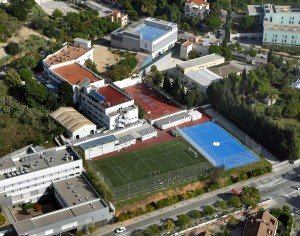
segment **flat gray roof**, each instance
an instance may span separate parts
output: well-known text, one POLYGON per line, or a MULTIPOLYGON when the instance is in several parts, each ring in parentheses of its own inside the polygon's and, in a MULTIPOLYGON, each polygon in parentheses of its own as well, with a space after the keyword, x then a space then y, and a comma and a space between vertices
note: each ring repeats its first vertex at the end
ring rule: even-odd
POLYGON ((107 135, 109 136, 101 137, 100 138, 90 141, 86 142, 82 144, 79 145, 85 150, 95 147, 112 142, 116 141, 118 140, 115 135, 107 135))
POLYGON ((79 160, 79 157, 69 148, 62 149, 58 148, 52 148, 50 149, 39 150, 39 152, 30 153, 30 154, 25 153, 17 155, 17 157, 13 156, 9 156, 2 158, 0 163, 3 165, 1 167, 4 171, 5 169, 9 170, 13 167, 16 168, 16 171, 10 172, 12 173, 0 175, 0 180, 7 178, 12 178, 16 176, 22 175, 43 169, 56 166, 67 163, 72 161, 79 160))
POLYGON ((81 204, 87 202, 93 201, 94 200, 99 199, 99 197, 92 187, 90 185, 85 179, 84 177, 80 176, 81 177, 76 177, 61 181, 55 182, 54 181, 53 186, 55 189, 64 200, 68 207, 81 204))
POLYGON ((202 70, 197 70, 188 72, 186 75, 186 77, 187 77, 193 81, 197 84, 198 84, 205 87, 209 86, 213 81, 221 79, 222 77, 216 74, 208 69, 200 69, 202 70))
POLYGON ((69 207, 58 210, 42 215, 28 219, 17 222, 13 224, 15 228, 19 234, 23 233, 49 225, 54 224, 61 221, 74 218, 74 217, 98 210, 109 206, 97 195, 97 194, 91 187, 85 179, 84 177, 80 176, 53 183, 54 188, 69 206, 69 207), (78 201, 79 197, 82 198, 82 201, 78 201), (76 201, 76 205, 72 204, 76 201), (72 192, 75 191, 75 193, 72 192))
POLYGON ((151 126, 137 131, 135 132, 137 133, 142 137, 151 133, 157 132, 155 128, 151 126))
POLYGON ((253 16, 257 15, 262 14, 264 13, 263 8, 261 5, 247 5, 247 9, 249 16, 253 16))
POLYGON ((130 134, 128 134, 123 136, 122 136, 118 138, 120 144, 123 143, 129 142, 130 141, 135 140, 137 139, 130 134))
POLYGON ((208 63, 215 61, 216 60, 223 59, 225 58, 219 55, 214 53, 215 54, 211 54, 204 56, 200 57, 177 64, 180 67, 184 69, 186 69, 197 66, 208 63))
POLYGON ((188 117, 192 117, 186 112, 181 112, 183 113, 176 114, 159 120, 155 121, 155 124, 159 126, 162 126, 169 123, 173 123, 174 122, 182 119, 188 117))
POLYGON ((225 63, 215 66, 208 68, 208 70, 209 70, 222 77, 222 78, 227 76, 232 73, 240 73, 244 70, 237 67, 229 62, 225 62, 225 63))

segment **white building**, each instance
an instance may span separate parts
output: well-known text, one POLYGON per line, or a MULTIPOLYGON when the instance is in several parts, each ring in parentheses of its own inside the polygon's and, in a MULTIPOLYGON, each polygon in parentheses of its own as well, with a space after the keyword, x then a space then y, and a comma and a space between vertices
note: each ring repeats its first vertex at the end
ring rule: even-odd
POLYGON ((9 205, 16 205, 26 203, 33 203, 38 201, 42 197, 48 194, 48 187, 55 181, 62 180, 81 175, 82 169, 82 160, 72 149, 65 146, 44 150, 36 150, 31 146, 1 158, 0 173, 0 202, 2 206, 9 205))
POLYGON ((178 29, 176 24, 174 23, 152 18, 147 18, 125 29, 121 28, 111 33, 111 46, 115 48, 120 48, 133 51, 139 51, 149 53, 154 59, 164 53, 175 45, 177 38, 178 29))
POLYGON ((148 124, 139 123, 139 124, 128 128, 128 129, 109 131, 106 133, 100 133, 90 137, 83 140, 75 140, 71 143, 77 148, 81 148, 83 152, 85 159, 89 159, 117 151, 135 144, 137 139, 143 141, 153 138, 157 136, 157 130, 153 127, 148 124))
POLYGON ((66 43, 63 48, 62 48, 56 52, 47 56, 43 61, 43 67, 45 72, 49 73, 49 70, 53 70, 62 66, 68 65, 76 63, 83 65, 87 59, 93 60, 93 49, 91 46, 91 42, 80 38, 75 38, 73 44, 70 44, 66 43))
POLYGON ((184 75, 189 72, 198 70, 203 69, 214 66, 219 65, 225 62, 225 58, 216 54, 210 54, 205 56, 196 58, 188 61, 186 61, 176 65, 177 70, 184 75))
POLYGON ((181 44, 180 49, 180 59, 182 59, 187 60, 189 57, 189 53, 193 50, 195 50, 200 56, 204 56, 208 54, 209 52, 209 48, 211 44, 209 42, 201 41, 201 40, 194 42, 189 40, 181 44))
POLYGON ((138 121, 138 107, 134 104, 134 100, 130 97, 126 93, 116 86, 112 84, 108 84, 98 88, 92 86, 88 86, 84 88, 81 94, 81 102, 80 109, 82 109, 83 113, 88 117, 100 127, 105 127, 109 130, 123 128, 132 124, 138 121))
POLYGON ((271 4, 265 4, 263 5, 247 5, 247 11, 248 15, 254 17, 256 23, 261 24, 263 28, 263 37, 262 43, 267 43, 287 45, 300 45, 300 6, 278 6, 271 4))
POLYGON ((65 131, 68 137, 68 138, 75 139, 79 139, 86 136, 96 133, 96 125, 81 114, 73 108, 71 107, 61 107, 49 115, 54 119, 61 125, 65 128, 65 131))
POLYGON ((93 49, 91 46, 91 41, 79 38, 75 38, 73 44, 67 44, 61 49, 53 54, 46 57, 43 61, 43 66, 44 70, 47 74, 51 81, 51 84, 46 86, 48 87, 52 86, 58 89, 62 81, 67 82, 72 87, 73 91, 73 102, 78 104, 79 100, 80 90, 83 85, 91 84, 97 87, 104 86, 104 81, 102 78, 85 67, 83 66, 88 59, 93 60, 93 49))
POLYGON ((191 121, 192 119, 191 115, 184 111, 179 113, 165 117, 164 118, 155 120, 154 123, 155 126, 162 130, 168 129, 172 127, 174 127, 187 122, 191 121))
POLYGON ((193 17, 198 16, 202 19, 209 10, 209 3, 206 1, 208 0, 186 0, 185 4, 184 11, 186 17, 193 17))

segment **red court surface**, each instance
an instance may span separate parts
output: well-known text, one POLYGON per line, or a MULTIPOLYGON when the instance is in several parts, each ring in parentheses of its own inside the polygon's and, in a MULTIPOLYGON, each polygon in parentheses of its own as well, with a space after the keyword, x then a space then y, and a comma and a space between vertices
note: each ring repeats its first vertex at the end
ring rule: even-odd
POLYGON ((126 92, 130 94, 134 99, 136 104, 143 108, 145 112, 145 115, 148 119, 153 120, 171 114, 175 113, 180 111, 182 109, 178 108, 175 104, 170 103, 170 101, 166 98, 157 92, 146 85, 142 83, 140 84, 139 84, 127 87, 124 88, 126 92))
POLYGON ((109 103, 109 106, 114 106, 125 102, 129 100, 126 96, 113 87, 109 85, 103 87, 100 87, 98 90, 99 93, 103 96, 104 96, 106 104, 107 103, 109 103))

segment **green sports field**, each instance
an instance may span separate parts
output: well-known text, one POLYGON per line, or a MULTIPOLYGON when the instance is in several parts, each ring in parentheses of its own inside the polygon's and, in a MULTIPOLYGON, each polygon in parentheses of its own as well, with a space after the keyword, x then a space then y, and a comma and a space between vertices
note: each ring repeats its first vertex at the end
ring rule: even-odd
POLYGON ((140 193, 150 191, 168 186, 175 183, 189 180, 200 176, 204 176, 211 166, 211 164, 188 144, 184 139, 177 139, 156 145, 118 155, 100 160, 94 161, 91 163, 94 171, 100 173, 113 189, 113 191, 117 197, 126 194, 140 193))

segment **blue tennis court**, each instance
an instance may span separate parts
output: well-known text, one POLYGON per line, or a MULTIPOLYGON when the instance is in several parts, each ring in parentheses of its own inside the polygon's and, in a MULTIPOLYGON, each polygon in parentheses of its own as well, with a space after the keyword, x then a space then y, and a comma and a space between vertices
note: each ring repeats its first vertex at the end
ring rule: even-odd
POLYGON ((205 123, 184 128, 180 129, 180 132, 185 139, 190 143, 201 153, 215 166, 219 167, 223 165, 228 169, 245 165, 256 162, 260 159, 253 153, 253 152, 242 144, 237 140, 230 134, 218 125, 212 122, 205 122, 205 123))
POLYGON ((141 34, 144 40, 149 41, 153 41, 159 37, 165 34, 167 31, 164 29, 159 28, 151 26, 145 25, 143 26, 137 30, 135 31, 141 34))

